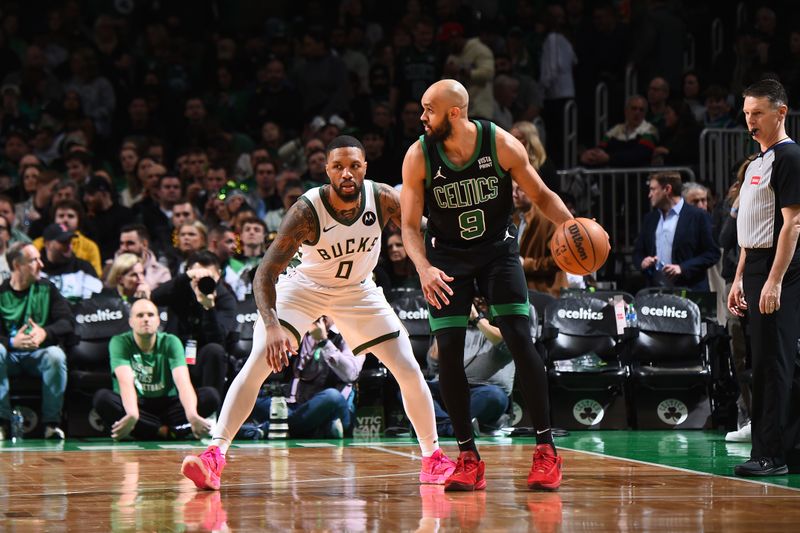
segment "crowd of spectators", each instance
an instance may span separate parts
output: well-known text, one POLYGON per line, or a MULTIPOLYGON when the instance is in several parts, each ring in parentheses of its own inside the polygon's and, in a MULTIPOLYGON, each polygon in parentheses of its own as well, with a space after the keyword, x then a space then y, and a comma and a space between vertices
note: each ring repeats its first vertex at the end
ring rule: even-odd
MULTIPOLYGON (((226 354, 234 326, 231 311, 252 292, 251 275, 289 206, 307 189, 326 182, 325 147, 332 138, 346 132, 364 140, 371 179, 398 186, 402 156, 422 132, 420 96, 431 83, 445 76, 459 79, 470 92, 470 117, 491 119, 520 139, 546 183, 558 193, 563 148, 562 109, 573 98, 579 109, 581 163, 590 166, 696 165, 699 132, 705 127, 737 128, 740 89, 767 72, 781 77, 794 104, 800 97, 800 30, 784 28, 771 8, 748 4, 750 19, 739 28, 728 20, 729 43, 713 62, 699 61, 696 70, 683 72, 681 51, 688 32, 698 37, 698 58, 708 45, 701 36, 723 2, 698 3, 658 0, 640 3, 570 0, 547 2, 526 0, 504 3, 444 0, 429 5, 411 0, 389 5, 360 0, 254 3, 234 0, 218 11, 208 2, 117 2, 104 5, 62 0, 45 4, 5 2, 0 16, 0 282, 14 277, 10 249, 19 262, 42 261, 35 280, 47 278, 69 303, 109 290, 125 301, 147 298, 171 311, 167 329, 183 341, 200 341, 200 353, 191 381, 224 395, 226 354), (602 80, 610 86, 612 127, 597 146, 592 145, 593 87, 602 80), (641 95, 623 99, 625 67, 638 69, 641 95), (213 293, 199 291, 198 280, 214 279, 213 293)), ((547 256, 548 229, 520 194, 517 203, 526 258, 524 263, 530 286, 550 291, 584 282, 564 278, 547 256)), ((377 280, 385 288, 419 286, 399 234, 387 232, 377 280)))

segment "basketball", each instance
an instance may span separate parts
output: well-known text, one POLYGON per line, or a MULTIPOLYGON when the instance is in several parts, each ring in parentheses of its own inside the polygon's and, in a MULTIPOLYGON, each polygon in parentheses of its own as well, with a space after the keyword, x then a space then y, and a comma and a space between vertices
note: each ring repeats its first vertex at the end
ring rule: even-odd
POLYGON ((597 271, 607 260, 610 250, 610 244, 608 236, 602 226, 593 220, 585 218, 577 218, 567 221, 558 226, 550 242, 550 250, 557 265, 565 272, 577 275, 586 275, 597 271))

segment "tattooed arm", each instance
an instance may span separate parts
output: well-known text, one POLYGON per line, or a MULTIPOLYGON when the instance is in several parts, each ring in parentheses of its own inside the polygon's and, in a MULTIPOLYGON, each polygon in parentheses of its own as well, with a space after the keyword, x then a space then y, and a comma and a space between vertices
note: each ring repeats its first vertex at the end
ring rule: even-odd
POLYGON ((276 310, 276 281, 280 273, 283 272, 303 242, 313 240, 319 230, 312 210, 304 201, 298 201, 288 211, 283 219, 276 238, 270 246, 258 267, 254 277, 253 290, 255 301, 266 330, 267 338, 265 353, 267 361, 274 370, 278 371, 288 364, 287 352, 295 353, 291 341, 279 322, 276 310))
POLYGON ((402 228, 401 221, 400 196, 398 191, 394 188, 388 185, 380 183, 374 183, 378 190, 381 215, 381 219, 387 222, 392 221, 398 228, 402 228))

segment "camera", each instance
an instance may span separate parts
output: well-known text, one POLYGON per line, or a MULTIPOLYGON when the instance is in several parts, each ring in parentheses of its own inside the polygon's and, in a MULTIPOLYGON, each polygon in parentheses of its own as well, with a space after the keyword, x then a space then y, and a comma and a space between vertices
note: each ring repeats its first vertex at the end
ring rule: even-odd
POLYGON ((199 291, 204 294, 207 295, 213 294, 216 288, 216 283, 213 278, 209 276, 206 276, 198 279, 197 284, 199 291))

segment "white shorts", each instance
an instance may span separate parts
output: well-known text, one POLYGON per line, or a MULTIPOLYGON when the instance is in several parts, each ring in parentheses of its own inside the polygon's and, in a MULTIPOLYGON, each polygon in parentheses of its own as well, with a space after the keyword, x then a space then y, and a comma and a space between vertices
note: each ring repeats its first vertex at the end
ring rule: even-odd
POLYGON ((359 354, 382 342, 403 335, 407 336, 406 330, 386 299, 381 288, 376 286, 372 279, 368 279, 357 285, 342 287, 327 287, 319 285, 294 270, 292 274, 281 277, 276 287, 277 298, 276 307, 278 317, 282 325, 291 332, 298 344, 313 322, 323 315, 330 317, 354 353, 359 354))

